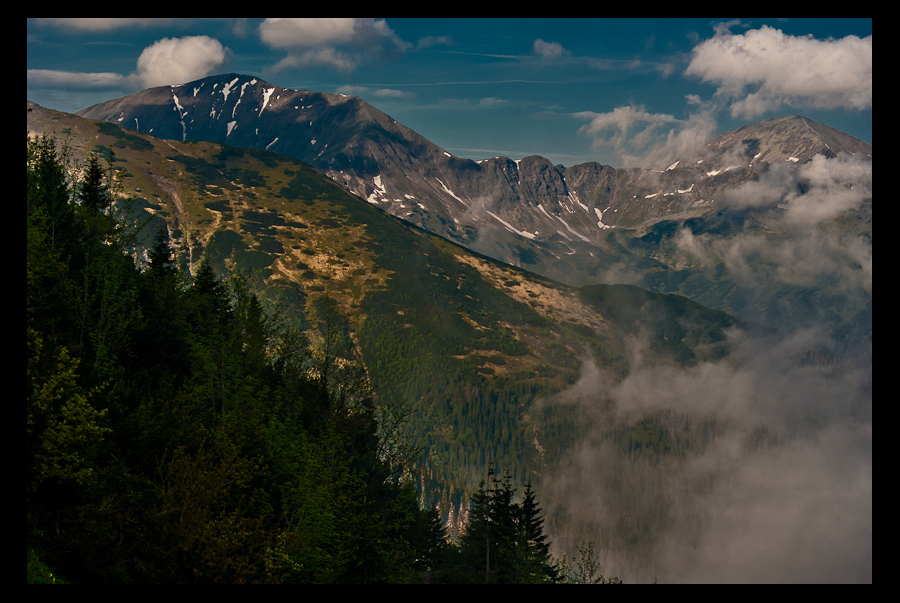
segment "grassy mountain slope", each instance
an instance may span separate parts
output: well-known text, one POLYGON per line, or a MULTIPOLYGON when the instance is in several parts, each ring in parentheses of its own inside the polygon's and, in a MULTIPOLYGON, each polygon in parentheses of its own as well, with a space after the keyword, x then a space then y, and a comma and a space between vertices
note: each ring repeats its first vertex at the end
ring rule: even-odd
POLYGON ((628 371, 623 341, 641 331, 659 356, 683 363, 721 354, 725 330, 737 321, 677 296, 652 295, 632 287, 576 289, 477 254, 398 219, 352 195, 301 161, 270 152, 210 143, 169 141, 29 104, 28 129, 30 133, 51 133, 68 142, 77 161, 91 153, 115 153, 114 167, 136 219, 148 221, 144 229, 147 243, 160 225, 166 225, 186 264, 195 269, 205 257, 221 275, 228 269, 250 271, 252 283, 270 305, 281 304, 287 317, 323 346, 328 338, 340 363, 361 357, 381 402, 402 404, 409 412, 408 434, 429 458, 426 475, 451 484, 444 502, 459 504, 459 490, 474 488, 490 460, 511 470, 517 484, 532 476, 539 480, 542 467, 572 439, 565 426, 575 418, 557 419, 532 412, 535 400, 574 384, 586 357, 622 376, 628 371))

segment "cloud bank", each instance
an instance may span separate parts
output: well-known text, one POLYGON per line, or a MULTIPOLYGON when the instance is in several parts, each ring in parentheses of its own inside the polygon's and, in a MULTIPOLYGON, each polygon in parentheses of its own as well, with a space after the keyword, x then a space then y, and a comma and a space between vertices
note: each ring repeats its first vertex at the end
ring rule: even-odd
POLYGON ((342 72, 350 72, 370 60, 387 60, 396 56, 413 46, 400 39, 384 20, 353 18, 269 18, 259 25, 260 40, 269 48, 285 50, 289 53, 272 68, 276 72, 289 68, 300 68, 321 66, 335 69, 342 72))
POLYGON ((872 241, 829 227, 832 221, 861 209, 873 196, 872 163, 859 157, 841 154, 829 160, 818 154, 808 163, 792 170, 787 164, 773 166, 756 180, 751 180, 717 197, 716 202, 726 208, 737 210, 770 208, 761 215, 762 230, 741 232, 729 237, 695 234, 685 228, 676 235, 674 243, 684 265, 712 267, 721 262, 738 281, 749 288, 780 283, 805 287, 814 287, 826 280, 834 290, 869 300, 872 293, 872 241))
POLYGON ((716 94, 729 100, 732 117, 755 118, 767 112, 780 109, 784 105, 799 108, 846 109, 859 110, 872 108, 872 35, 865 38, 850 36, 839 39, 818 40, 810 36, 791 36, 766 25, 736 36, 724 28, 715 36, 693 48, 691 61, 685 73, 718 86, 716 94))
POLYGON ((872 582, 872 454, 871 373, 851 363, 836 362, 811 354, 828 339, 821 330, 809 329, 779 338, 730 333, 734 351, 723 360, 682 367, 649 361, 639 340, 629 342, 631 372, 621 380, 587 360, 577 385, 545 403, 557 412, 569 410, 581 428, 581 439, 552 466, 542 472, 542 501, 551 524, 551 537, 558 551, 573 551, 582 541, 593 540, 598 546, 603 575, 617 575, 627 581, 694 582, 872 582), (669 449, 634 443, 644 434, 656 432, 669 449), (553 518, 562 517, 557 530, 553 518))
MULTIPOLYGON (((649 111, 645 105, 619 106, 608 112, 585 111, 571 114, 574 118, 590 122, 579 129, 579 134, 594 137, 594 146, 610 148, 618 155, 621 166, 663 169, 674 160, 687 158, 700 149, 715 132, 719 113, 727 108, 732 118, 755 119, 785 107, 825 109, 863 110, 872 108, 872 37, 849 36, 839 39, 818 40, 810 36, 791 36, 767 25, 741 34, 731 34, 731 28, 748 26, 737 20, 715 25, 716 36, 695 45, 684 74, 717 86, 713 99, 704 100, 697 94, 685 95, 687 118, 649 111)), ((533 49, 537 56, 559 58, 562 48, 537 40, 533 49)), ((661 75, 668 76, 674 68, 672 62, 659 65, 661 75)))
POLYGON ((585 119, 590 121, 579 129, 579 134, 594 136, 594 147, 611 147, 619 157, 623 168, 638 167, 649 169, 663 169, 675 159, 690 156, 701 150, 715 131, 716 125, 715 113, 710 104, 691 97, 689 103, 703 106, 686 119, 678 119, 674 115, 648 112, 644 106, 621 106, 607 113, 579 112, 571 115, 577 119, 585 119))

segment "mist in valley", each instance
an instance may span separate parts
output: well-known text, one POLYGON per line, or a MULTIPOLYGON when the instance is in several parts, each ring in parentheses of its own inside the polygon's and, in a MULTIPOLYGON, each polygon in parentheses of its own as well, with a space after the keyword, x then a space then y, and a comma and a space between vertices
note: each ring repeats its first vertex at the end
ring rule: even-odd
POLYGON ((549 417, 562 412, 578 432, 577 441, 541 471, 542 500, 556 554, 577 558, 580 543, 594 541, 604 576, 617 576, 628 582, 860 582, 872 582, 872 354, 871 331, 872 239, 848 233, 836 220, 871 203, 871 164, 854 157, 817 158, 796 170, 779 166, 717 200, 737 210, 761 204, 776 208, 765 216, 765 229, 778 235, 747 231, 720 238, 683 229, 672 242, 695 265, 724 263, 730 275, 749 291, 761 286, 802 286, 817 294, 772 301, 773 312, 807 317, 803 322, 782 321, 778 331, 733 329, 728 333, 732 351, 724 358, 683 367, 661 361, 649 354, 646 340, 638 335, 626 342, 629 372, 621 379, 586 357, 579 381, 564 393, 538 401, 549 417), (814 306, 836 293, 841 296, 838 309, 814 306), (845 328, 847 321, 862 323, 862 336, 845 328))

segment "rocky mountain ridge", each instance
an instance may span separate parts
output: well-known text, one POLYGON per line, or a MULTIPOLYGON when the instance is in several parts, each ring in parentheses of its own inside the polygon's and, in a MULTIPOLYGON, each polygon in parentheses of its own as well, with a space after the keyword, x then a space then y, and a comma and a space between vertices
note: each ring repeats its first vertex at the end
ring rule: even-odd
MULTIPOLYGON (((774 238, 786 251, 773 261, 781 262, 797 233, 786 229, 778 216, 788 199, 809 189, 804 169, 817 158, 846 158, 871 165, 872 145, 801 116, 774 117, 712 138, 699 156, 681 158, 664 170, 620 169, 591 162, 566 168, 536 155, 515 160, 503 156, 476 161, 456 157, 357 97, 281 88, 251 76, 226 73, 182 85, 153 88, 87 108, 77 113, 171 140, 201 140, 276 151, 309 163, 346 189, 387 212, 484 255, 575 286, 597 283, 630 283, 658 292, 683 294, 700 303, 747 319, 774 322, 797 319, 776 310, 769 297, 786 295, 775 285, 762 296, 754 278, 748 281, 743 263, 762 278, 780 271, 754 251, 747 260, 735 258, 745 233, 758 237, 774 238), (752 190, 776 172, 785 188, 739 208, 726 202, 735 190, 752 190), (698 259, 688 243, 711 236, 720 242, 707 246, 715 257, 698 259)), ((848 238, 838 248, 871 248, 871 195, 840 215, 831 229, 864 239, 852 244, 848 238)), ((789 283, 798 301, 829 285, 828 279, 806 279, 800 289, 789 283)), ((867 265, 866 257, 848 257, 838 249, 841 264, 867 265)), ((805 301, 804 320, 812 320, 821 311, 805 301)), ((866 182, 855 191, 870 190, 871 168, 866 182)), ((809 195, 801 203, 817 203, 815 195, 809 195)))
MULTIPOLYGON (((665 171, 622 169, 590 163, 564 168, 536 155, 515 161, 505 156, 476 161, 455 157, 357 97, 281 88, 251 76, 226 74, 182 85, 153 88, 77 111, 77 115, 108 121, 162 138, 201 140, 277 151, 309 163, 352 192, 414 224, 507 262, 523 265, 542 251, 575 253, 568 243, 584 243, 607 251, 606 236, 611 228, 641 228, 673 216, 687 218, 709 211, 720 187, 756 176, 774 162, 807 162, 816 152, 862 152, 871 157, 871 145, 800 116, 773 118, 712 139, 701 159, 678 161, 665 171)), ((539 272, 548 273, 547 261, 539 261, 539 272)))

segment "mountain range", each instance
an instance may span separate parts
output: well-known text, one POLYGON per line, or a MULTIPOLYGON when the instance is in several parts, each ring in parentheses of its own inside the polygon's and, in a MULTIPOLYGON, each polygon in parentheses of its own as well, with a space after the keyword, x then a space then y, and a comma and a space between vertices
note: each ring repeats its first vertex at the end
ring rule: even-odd
MULTIPOLYGON (((567 168, 535 155, 517 161, 503 156, 477 161, 455 157, 357 97, 281 88, 251 76, 226 73, 182 85, 152 88, 77 111, 78 116, 103 120, 165 139, 198 140, 276 151, 308 163, 351 192, 395 216, 487 256, 574 286, 604 282, 627 282, 656 292, 681 293, 703 304, 748 319, 784 326, 785 318, 769 309, 769 295, 758 296, 758 286, 721 269, 724 257, 693 266, 671 243, 675 234, 687 229, 694 237, 713 230, 721 240, 749 232, 775 234, 767 211, 778 205, 736 209, 723 200, 723 192, 757 180, 771 168, 790 168, 794 174, 816 157, 850 157, 871 164, 872 145, 801 116, 776 117, 713 138, 698 156, 679 159, 664 170, 618 169, 592 162, 567 168)), ((871 196, 855 206, 855 235, 871 238, 871 196)), ((846 321, 866 322, 864 301, 836 300, 846 321)), ((792 313, 790 320, 816 321, 820 311, 807 308, 792 313)), ((751 269, 765 275, 772 266, 758 264, 751 269)), ((809 295, 808 286, 787 295, 809 295)))
MULTIPOLYGON (((811 325, 826 329, 830 347, 808 337, 789 349, 789 366, 828 363, 838 375, 847 351, 868 360, 868 392, 871 399, 871 145, 800 116, 772 118, 713 138, 699 156, 681 158, 664 170, 619 169, 592 163, 565 168, 540 157, 458 159, 356 97, 279 88, 251 76, 230 74, 143 91, 66 115, 28 102, 28 135, 52 134, 67 142, 76 162, 93 153, 112 158, 124 206, 142 227, 145 246, 163 226, 191 270, 207 259, 221 276, 229 269, 247 271, 260 296, 321 345, 334 340, 341 362, 361 361, 381 401, 408 409, 407 434, 427 454, 420 491, 438 505, 451 527, 464 519, 464 495, 476 487, 489 463, 509 469, 516 484, 533 478, 546 502, 550 528, 596 529, 572 517, 574 495, 560 486, 561 470, 595 445, 615 449, 614 459, 644 473, 647 466, 670 467, 666 463, 713 454, 723 423, 646 403, 646 412, 616 414, 610 400, 622 398, 621 384, 655 389, 642 398, 666 400, 668 384, 677 389, 681 374, 712 384, 711 370, 737 363, 748 334, 790 333, 811 325), (327 325, 318 318, 323 307, 333 310, 327 325)), ((610 541, 645 555, 653 541, 647 526, 666 525, 670 507, 649 505, 647 492, 625 488, 618 469, 591 482, 606 489, 610 541)), ((778 441, 764 421, 745 434, 747 447, 778 441)), ((666 478, 657 479, 660 501, 672 494, 666 478)))
POLYGON ((541 419, 527 410, 544 393, 561 391, 576 381, 586 356, 623 375, 628 371, 625 342, 640 331, 659 358, 688 364, 726 354, 725 329, 741 323, 732 317, 677 296, 653 294, 629 285, 598 285, 576 288, 484 256, 397 218, 351 194, 300 161, 274 152, 202 142, 165 140, 110 124, 49 110, 29 102, 28 129, 31 134, 53 134, 68 141, 75 161, 93 152, 113 155, 130 216, 142 225, 145 248, 158 228, 166 228, 174 245, 183 250, 182 261, 194 270, 206 258, 220 275, 230 269, 249 270, 260 295, 272 307, 279 305, 294 324, 321 342, 325 336, 317 326, 315 309, 325 298, 335 307, 342 357, 349 361, 361 356, 370 379, 383 400, 411 406, 410 425, 417 443, 429 453, 432 474, 454 485, 457 496, 475 486, 488 458, 507 463, 523 483, 527 466, 540 466, 545 450, 551 458, 564 432, 542 434, 541 419))

